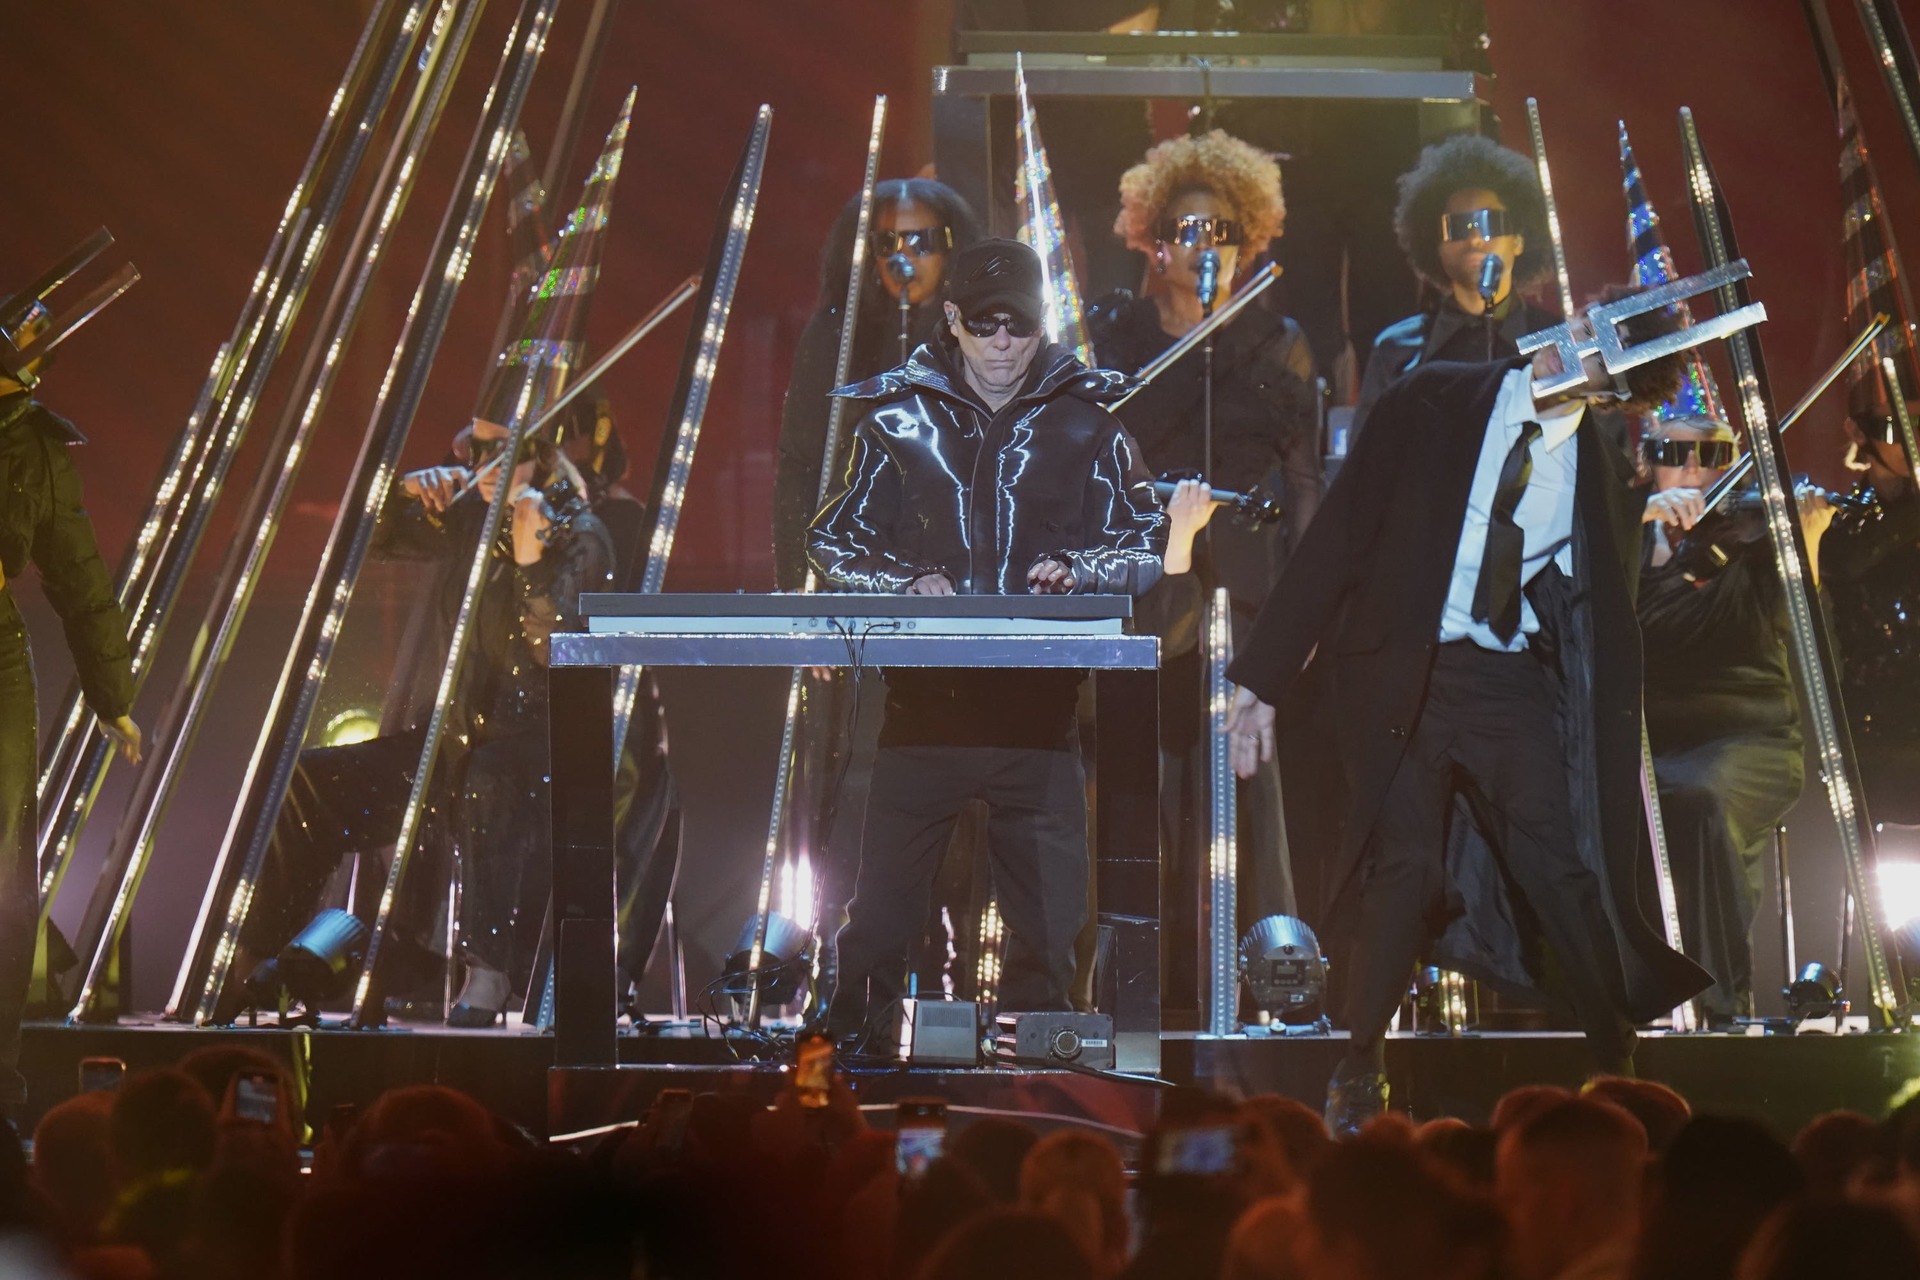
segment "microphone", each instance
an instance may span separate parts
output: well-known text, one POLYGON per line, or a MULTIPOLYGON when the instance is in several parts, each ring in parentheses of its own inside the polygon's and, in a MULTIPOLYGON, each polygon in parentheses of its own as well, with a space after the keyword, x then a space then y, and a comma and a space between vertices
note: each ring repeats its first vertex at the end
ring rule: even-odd
POLYGON ((1212 315, 1218 289, 1219 257, 1217 250, 1209 248, 1199 254, 1198 265, 1197 293, 1204 318, 1212 315))
POLYGON ((1503 276, 1505 264, 1498 254, 1489 253, 1484 256, 1477 285, 1478 291, 1485 305, 1489 308, 1494 307, 1497 292, 1503 276))
POLYGON ((885 265, 887 270, 897 283, 903 287, 912 281, 917 273, 910 257, 904 253, 896 253, 887 259, 885 265))

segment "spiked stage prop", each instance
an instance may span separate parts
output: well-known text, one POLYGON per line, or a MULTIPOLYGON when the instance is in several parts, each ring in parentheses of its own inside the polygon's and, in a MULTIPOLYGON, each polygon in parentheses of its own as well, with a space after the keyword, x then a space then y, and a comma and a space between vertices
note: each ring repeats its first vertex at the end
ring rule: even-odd
POLYGON ((1028 90, 1022 56, 1015 54, 1015 79, 1018 108, 1016 198, 1020 221, 1019 239, 1034 249, 1041 263, 1047 339, 1067 347, 1089 368, 1095 364, 1084 326, 1084 311, 1060 209, 1053 188, 1050 166, 1028 90))
MULTIPOLYGON (((1838 670, 1823 603, 1815 587, 1808 552, 1790 488, 1783 444, 1771 410, 1772 399, 1758 336, 1741 331, 1728 339, 1738 390, 1737 397, 1765 506, 1766 524, 1780 570, 1792 645, 1807 704, 1815 752, 1837 828, 1851 891, 1862 908, 1861 928, 1872 1005, 1883 1026, 1904 1025, 1908 1000, 1900 959, 1884 945, 1874 830, 1868 816, 1837 676, 1838 670)), ((1737 258, 1738 248, 1725 202, 1689 109, 1681 108, 1679 122, 1689 173, 1689 195, 1705 261, 1720 268, 1737 258)), ((1740 279, 1717 286, 1722 312, 1734 311, 1748 302, 1749 289, 1740 279)))
MULTIPOLYGON (((428 0, 385 0, 371 15, 286 209, 235 329, 219 356, 172 454, 134 546, 116 582, 116 595, 128 619, 136 688, 148 669, 220 490, 299 310, 374 131, 386 109, 423 26, 428 0)), ((83 826, 114 756, 107 740, 85 712, 75 685, 55 717, 39 783, 39 869, 43 914, 57 896, 83 826)))
POLYGON ((237 527, 254 532, 230 543, 188 662, 151 735, 149 751, 90 898, 73 946, 87 965, 67 1013, 70 1022, 90 1018, 107 978, 130 910, 152 854, 156 835, 243 623, 322 416, 394 228, 409 202, 415 176, 436 132, 479 20, 480 6, 446 6, 430 37, 417 80, 343 261, 350 268, 339 275, 267 449, 266 459, 237 527))
POLYGON ((494 400, 483 407, 482 416, 505 425, 509 437, 499 456, 503 473, 486 508, 467 570, 466 582, 412 782, 354 994, 351 1024, 362 1027, 384 1023, 385 1011, 375 981, 384 940, 421 832, 449 719, 459 695, 476 617, 508 509, 515 499, 510 475, 535 417, 563 389, 578 360, 586 313, 599 274, 600 246, 626 142, 634 96, 630 90, 572 216, 558 231, 552 261, 533 287, 523 336, 499 355, 494 400))
MULTIPOLYGON (((853 747, 836 723, 831 707, 835 692, 848 699, 858 698, 858 672, 817 682, 797 667, 790 676, 765 847, 746 980, 749 984, 747 1027, 756 1031, 760 1014, 761 974, 776 876, 783 883, 799 883, 796 870, 803 856, 816 868, 811 834, 827 835, 822 809, 833 802, 829 769, 816 767, 853 747), (815 784, 802 805, 794 796, 804 776, 815 784)), ((835 364, 834 387, 844 386, 852 380, 852 363, 864 287, 880 157, 887 117, 887 98, 881 94, 874 99, 835 364)), ((847 399, 837 396, 830 399, 822 459, 816 487, 815 510, 823 509, 838 478, 835 465, 846 429, 847 399)), ((809 594, 817 589, 817 576, 809 565, 801 590, 809 594)), ((809 903, 811 917, 806 926, 819 924, 818 903, 809 903)), ((819 956, 823 940, 815 938, 814 955, 819 956)))
MULTIPOLYGON (((663 585, 755 215, 773 116, 772 106, 762 104, 732 177, 706 261, 696 324, 690 329, 653 475, 647 508, 654 521, 640 584, 641 592, 658 593, 663 585)), ((613 830, 596 824, 562 824, 563 806, 556 804, 552 854, 553 943, 556 956, 565 959, 568 981, 554 983, 551 1012, 560 1061, 612 1060, 615 1025, 609 1013, 616 1006, 613 830)), ((612 785, 639 679, 638 668, 623 668, 617 680, 598 688, 596 697, 614 698, 617 731, 604 743, 584 743, 556 718, 551 724, 551 766, 554 777, 575 776, 576 799, 604 786, 610 815, 612 785), (574 761, 591 761, 583 771, 572 772, 574 761)), ((558 701, 567 682, 597 679, 599 672, 553 669, 548 684, 558 701)))
POLYGON ((1841 144, 1840 170, 1845 206, 1843 233, 1848 276, 1846 304, 1849 328, 1857 328, 1873 313, 1889 315, 1896 319, 1849 370, 1850 411, 1894 424, 1910 463, 1920 475, 1920 451, 1902 411, 1906 397, 1920 391, 1920 360, 1916 360, 1913 307, 1900 257, 1873 165, 1863 139, 1846 80, 1838 79, 1835 106, 1841 144))
MULTIPOLYGON (((1640 787, 1665 938, 1669 946, 1681 950, 1682 938, 1670 851, 1653 771, 1651 746, 1643 713, 1640 718, 1640 787)), ((1526 106, 1533 157, 1544 198, 1555 273, 1563 314, 1570 322, 1575 314, 1575 304, 1546 151, 1538 100, 1529 96, 1526 106)), ((1690 1001, 1673 1010, 1673 1024, 1677 1030, 1690 1031, 1698 1029, 1698 1012, 1690 1001)), ((1559 349, 1563 369, 1579 370, 1581 353, 1568 341, 1559 349)), ((1548 331, 1563 339, 1567 333, 1566 322, 1548 331)), ((1605 336, 1617 344, 1616 331, 1607 323, 1605 336)), ((1601 319, 1590 316, 1597 337, 1602 327, 1601 319)), ((1625 148, 1625 133, 1622 125, 1623 160, 1631 157, 1625 148)), ((1519 346, 1523 354, 1532 349, 1527 344, 1533 334, 1519 346)))
POLYGON ((228 980, 238 939, 338 636, 404 445, 493 192, 500 165, 543 51, 557 0, 523 0, 413 298, 290 649, 254 747, 239 802, 220 848, 168 1005, 168 1016, 201 1024, 210 1020, 228 980))
MULTIPOLYGON (((1628 210, 1628 245, 1633 264, 1631 283, 1644 289, 1671 283, 1681 279, 1661 230, 1661 221, 1647 195, 1640 169, 1634 156, 1625 121, 1618 122, 1624 196, 1628 210)), ((1674 397, 1656 408, 1655 415, 1662 422, 1694 421, 1707 424, 1730 425, 1716 385, 1700 351, 1692 349, 1684 358, 1681 387, 1674 397)), ((1684 326, 1694 323, 1690 308, 1683 302, 1676 304, 1676 311, 1684 326)))

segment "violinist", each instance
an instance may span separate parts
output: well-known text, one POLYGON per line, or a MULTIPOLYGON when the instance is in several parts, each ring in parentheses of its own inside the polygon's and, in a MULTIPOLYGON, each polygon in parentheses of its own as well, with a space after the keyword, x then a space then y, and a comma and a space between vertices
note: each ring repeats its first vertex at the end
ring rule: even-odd
MULTIPOLYGON (((1685 952, 1710 972, 1715 984, 1699 997, 1710 1026, 1751 1014, 1752 961, 1749 933, 1763 890, 1763 857, 1774 827, 1794 805, 1803 785, 1802 742, 1781 583, 1755 490, 1731 496, 1685 535, 1658 524, 1650 526, 1636 603, 1645 652, 1644 706, 1664 826, 1669 848, 1685 952)), ((1656 492, 1710 489, 1737 459, 1739 446, 1729 425, 1702 414, 1657 418, 1641 442, 1642 462, 1656 492)), ((1828 508, 1817 492, 1803 500, 1802 519, 1818 527, 1828 508)))
POLYGON ((1873 384, 1863 384, 1851 398, 1846 428, 1851 442, 1847 465, 1861 476, 1854 488, 1835 504, 1837 509, 1819 548, 1819 563, 1842 665, 1842 693, 1865 786, 1868 812, 1877 821, 1920 825, 1920 497, 1892 410, 1883 396, 1869 395, 1873 384))
MULTIPOLYGON (((607 529, 587 507, 585 482, 570 461, 548 439, 530 438, 515 459, 502 459, 510 432, 497 423, 476 419, 445 464, 408 473, 393 484, 376 535, 376 552, 391 558, 428 560, 445 564, 439 610, 449 623, 462 605, 468 556, 498 484, 509 484, 508 509, 472 626, 472 649, 453 703, 428 821, 460 854, 462 887, 458 924, 465 979, 448 1025, 485 1027, 505 1014, 515 968, 528 968, 546 902, 549 862, 547 680, 548 639, 554 631, 577 629, 580 592, 606 589, 614 559, 607 529)), ((396 840, 424 738, 424 720, 409 728, 344 745, 310 747, 302 752, 241 937, 235 973, 252 975, 245 985, 230 983, 218 1019, 229 1020, 249 1003, 270 1002, 279 985, 273 957, 317 909, 337 864, 349 852, 373 850, 396 840)), ((400 956, 424 954, 427 938, 395 936, 400 956)), ((398 918, 427 920, 428 914, 402 910, 398 918)), ((370 903, 351 906, 366 919, 370 903)))

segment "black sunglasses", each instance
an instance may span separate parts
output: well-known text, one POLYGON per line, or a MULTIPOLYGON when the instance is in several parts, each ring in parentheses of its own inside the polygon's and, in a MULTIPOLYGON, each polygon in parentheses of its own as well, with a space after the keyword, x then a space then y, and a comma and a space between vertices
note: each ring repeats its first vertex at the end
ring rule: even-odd
POLYGON ((1198 215, 1188 215, 1177 219, 1164 217, 1156 226, 1155 234, 1158 241, 1190 248, 1200 246, 1239 246, 1243 241, 1243 230, 1236 220, 1198 215))
POLYGON ((1735 441, 1714 439, 1710 440, 1650 439, 1642 442, 1642 453, 1646 460, 1653 465, 1678 468, 1687 465, 1690 456, 1697 452, 1699 466, 1705 469, 1723 469, 1731 465, 1737 456, 1737 447, 1735 441))
POLYGON ((953 240, 951 226, 943 225, 929 228, 902 230, 876 230, 870 233, 870 243, 876 255, 885 258, 904 251, 915 257, 923 257, 946 252, 952 248, 953 240))
POLYGON ((1011 337, 1021 340, 1032 336, 1039 330, 1039 320, 1029 319, 996 313, 991 315, 962 319, 963 326, 970 335, 980 339, 991 339, 1003 325, 1011 337))
POLYGON ((1443 239, 1448 242, 1467 240, 1476 232, 1484 240, 1515 233, 1519 228, 1506 209, 1483 208, 1459 213, 1447 213, 1442 216, 1443 239))

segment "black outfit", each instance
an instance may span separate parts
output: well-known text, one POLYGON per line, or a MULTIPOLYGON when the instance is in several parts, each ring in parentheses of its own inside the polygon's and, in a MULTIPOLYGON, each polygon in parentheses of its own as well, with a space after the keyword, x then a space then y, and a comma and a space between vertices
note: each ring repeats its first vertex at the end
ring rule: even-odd
POLYGON ((1710 1018, 1748 1015, 1753 964, 1748 936, 1764 889, 1764 857, 1772 831, 1796 801, 1805 779, 1797 695, 1787 648, 1784 603, 1769 543, 1762 537, 1738 544, 1722 571, 1695 584, 1673 563, 1643 567, 1637 607, 1646 651, 1645 712, 1686 953, 1704 966, 1716 980, 1701 1002, 1710 1018))
MULTIPOLYGON (((1168 881, 1177 887, 1162 908, 1169 963, 1163 989, 1169 1008, 1198 1008, 1210 801, 1205 659, 1198 641, 1207 600, 1215 587, 1226 586, 1233 602, 1235 639, 1240 642, 1281 571, 1287 548, 1303 534, 1320 502, 1321 460, 1313 393, 1314 364, 1303 333, 1295 321, 1251 308, 1217 334, 1213 365, 1213 483, 1241 493, 1258 484, 1281 498, 1286 522, 1253 529, 1225 515, 1211 524, 1195 549, 1195 573, 1165 577, 1140 601, 1136 621, 1162 638, 1160 693, 1162 764, 1161 822, 1168 881)), ((1149 472, 1202 474, 1205 460, 1205 356, 1195 349, 1136 394, 1119 412, 1149 472)), ((1238 787, 1241 911, 1244 924, 1275 914, 1297 915, 1277 762, 1269 761, 1238 787)), ((1119 292, 1089 311, 1088 325, 1101 366, 1135 373, 1173 344, 1154 301, 1119 292)))
MULTIPOLYGON (((804 675, 786 842, 792 847, 810 849, 825 920, 836 919, 852 895, 859 859, 861 826, 870 789, 885 698, 878 676, 834 672, 823 680, 804 675)), ((800 338, 783 408, 776 467, 773 528, 776 583, 781 591, 799 591, 805 582, 807 529, 819 510, 820 479, 844 308, 837 304, 816 311, 800 338)), ((948 982, 962 998, 970 997, 979 918, 988 897, 983 875, 974 874, 980 857, 978 823, 963 820, 956 831, 913 968, 923 988, 932 990, 948 982)), ((899 364, 899 308, 870 273, 851 365, 854 379, 865 380, 899 364)), ((913 349, 933 339, 943 324, 942 293, 909 311, 908 327, 913 349)), ((857 413, 847 413, 832 470, 843 474, 857 413)), ((837 974, 837 957, 828 948, 817 987, 829 995, 837 974)))
POLYGON ((1510 358, 1516 354, 1518 339, 1557 323, 1560 317, 1531 305, 1515 291, 1493 308, 1491 326, 1485 317, 1466 314, 1449 292, 1429 308, 1392 324, 1377 334, 1366 364, 1350 430, 1349 449, 1372 415, 1377 402, 1391 384, 1418 366, 1439 361, 1475 362, 1510 358))
POLYGON ((1633 609, 1645 491, 1635 487, 1623 451, 1591 413, 1579 424, 1571 579, 1550 563, 1525 589, 1542 626, 1515 655, 1437 640, 1479 455, 1509 363, 1424 365, 1381 396, 1376 428, 1361 437, 1230 672, 1270 705, 1284 697, 1315 647, 1327 671, 1349 801, 1334 885, 1333 932, 1350 931, 1346 1008, 1355 1057, 1375 1055, 1419 956, 1518 994, 1555 989, 1570 1005, 1600 1062, 1615 1065, 1632 1053, 1632 1020, 1650 1020, 1707 985, 1705 973, 1666 946, 1648 919, 1653 898, 1638 794, 1640 641, 1633 609), (1452 839, 1447 826, 1457 798, 1464 798, 1478 832, 1452 839))
MULTIPOLYGON (((925 346, 905 365, 842 392, 860 403, 846 485, 814 522, 809 552, 823 579, 834 589, 899 593, 926 574, 944 573, 961 593, 1025 595, 1029 567, 1049 556, 1069 565, 1077 592, 1139 592, 1157 579, 1163 535, 1159 514, 1135 504, 1126 488, 1130 456, 1118 424, 1101 406, 1126 389, 1121 375, 1088 370, 1061 347, 1039 350, 1022 389, 995 414, 965 385, 957 353, 925 346)), ((829 1025, 840 1036, 890 1016, 910 948, 926 917, 936 864, 960 807, 975 797, 989 805, 988 848, 1001 913, 1012 936, 1001 997, 1003 1008, 1067 1009, 1074 940, 1086 916, 1087 859, 1084 781, 1073 715, 1080 672, 1041 670, 893 671, 867 810, 856 895, 838 940, 840 987, 829 1025)))
MULTIPOLYGON (((542 558, 529 566, 516 564, 504 532, 497 545, 473 630, 468 661, 446 733, 429 820, 448 839, 461 862, 461 946, 473 961, 524 977, 546 903, 549 856, 546 653, 552 631, 579 629, 578 602, 581 591, 607 589, 614 558, 610 538, 599 518, 582 507, 553 532, 542 558)), ((396 838, 425 731, 422 727, 360 743, 306 749, 276 821, 274 839, 239 942, 248 960, 270 958, 313 913, 342 855, 391 843, 396 838)), ((467 490, 436 521, 396 483, 378 529, 380 554, 464 565, 486 509, 476 490, 467 490)), ((450 620, 458 611, 465 586, 465 572, 444 576, 440 611, 450 620)), ((658 711, 639 705, 633 735, 646 742, 658 736, 648 718, 658 711)))
POLYGON ((0 398, 0 1107, 24 1098, 24 1084, 17 1072, 20 1023, 30 980, 38 925, 36 688, 28 634, 10 586, 32 563, 59 618, 89 708, 105 721, 131 713, 134 690, 125 622, 81 500, 81 485, 66 448, 85 439, 70 422, 42 407, 24 390, 0 398))
POLYGON ((1911 480, 1900 497, 1884 496, 1864 481, 1842 500, 1820 544, 1821 581, 1831 603, 1832 626, 1842 661, 1842 695, 1864 780, 1868 813, 1874 820, 1920 825, 1920 492, 1911 480))

